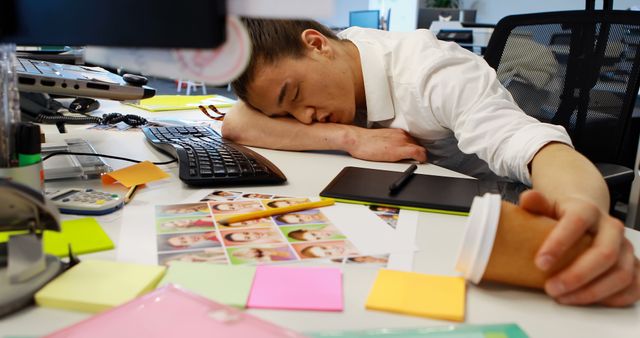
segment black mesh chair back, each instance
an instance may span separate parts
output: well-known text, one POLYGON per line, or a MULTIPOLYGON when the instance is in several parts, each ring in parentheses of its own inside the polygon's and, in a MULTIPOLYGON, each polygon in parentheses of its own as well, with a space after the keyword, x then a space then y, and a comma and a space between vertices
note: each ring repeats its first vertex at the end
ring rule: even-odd
POLYGON ((566 128, 577 150, 594 162, 603 162, 633 166, 633 157, 626 156, 630 152, 634 154, 638 140, 632 137, 630 131, 631 119, 635 101, 638 94, 640 63, 640 12, 604 10, 586 10, 527 14, 504 17, 497 25, 485 53, 485 60, 496 70, 499 80, 511 93, 515 100, 526 113, 544 122, 562 125, 566 128))

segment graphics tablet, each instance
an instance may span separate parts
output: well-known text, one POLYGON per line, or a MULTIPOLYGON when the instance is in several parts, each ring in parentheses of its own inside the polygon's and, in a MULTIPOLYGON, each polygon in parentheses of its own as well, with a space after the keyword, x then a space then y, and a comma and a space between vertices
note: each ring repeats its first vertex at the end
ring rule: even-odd
POLYGON ((480 195, 487 190, 482 188, 482 182, 475 179, 458 178, 419 174, 414 174, 398 192, 390 195, 389 186, 401 176, 402 172, 353 167, 345 167, 325 188, 319 196, 333 198, 340 202, 364 204, 379 204, 414 210, 462 215, 467 215, 474 196, 480 195))

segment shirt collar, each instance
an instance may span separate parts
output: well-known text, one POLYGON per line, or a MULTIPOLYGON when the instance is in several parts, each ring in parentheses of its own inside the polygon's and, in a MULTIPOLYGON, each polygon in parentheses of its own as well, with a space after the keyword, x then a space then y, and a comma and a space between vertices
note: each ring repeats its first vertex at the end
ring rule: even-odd
POLYGON ((368 41, 353 41, 359 51, 364 84, 367 108, 367 119, 369 123, 393 119, 395 116, 395 112, 387 75, 383 54, 376 45, 368 41))

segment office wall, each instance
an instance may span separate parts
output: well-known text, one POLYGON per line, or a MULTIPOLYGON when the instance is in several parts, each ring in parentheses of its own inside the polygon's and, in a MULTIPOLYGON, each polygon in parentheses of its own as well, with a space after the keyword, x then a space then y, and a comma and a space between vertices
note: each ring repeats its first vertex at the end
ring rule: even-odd
POLYGON ((382 15, 386 16, 390 8, 391 10, 390 27, 389 31, 411 31, 415 30, 417 26, 418 4, 418 0, 369 0, 369 9, 379 9, 382 15))
MULTIPOLYGON (((524 0, 465 0, 464 3, 465 8, 477 9, 477 14, 476 21, 482 23, 496 23, 503 17, 507 15, 527 13, 566 10, 577 10, 585 8, 586 0, 535 0, 537 1, 524 0)), ((633 6, 640 6, 640 0, 614 0, 614 9, 626 9, 633 6)), ((603 1, 596 1, 596 8, 601 8, 603 1)))
POLYGON ((319 19, 319 21, 329 27, 348 27, 349 23, 349 12, 357 10, 365 10, 369 9, 369 0, 334 0, 334 14, 332 17, 328 18, 319 19))

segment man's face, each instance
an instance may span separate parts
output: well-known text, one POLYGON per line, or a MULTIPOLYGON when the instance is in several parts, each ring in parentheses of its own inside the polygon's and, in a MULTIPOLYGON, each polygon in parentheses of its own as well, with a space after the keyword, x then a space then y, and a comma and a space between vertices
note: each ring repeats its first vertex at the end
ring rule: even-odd
POLYGON ((282 59, 271 65, 262 64, 258 66, 255 79, 249 87, 249 103, 263 113, 269 116, 290 116, 305 124, 310 124, 316 122, 328 122, 346 124, 351 124, 354 119, 356 108, 354 82, 351 73, 345 63, 338 59, 312 52, 308 52, 306 56, 296 59, 288 57, 282 59))

